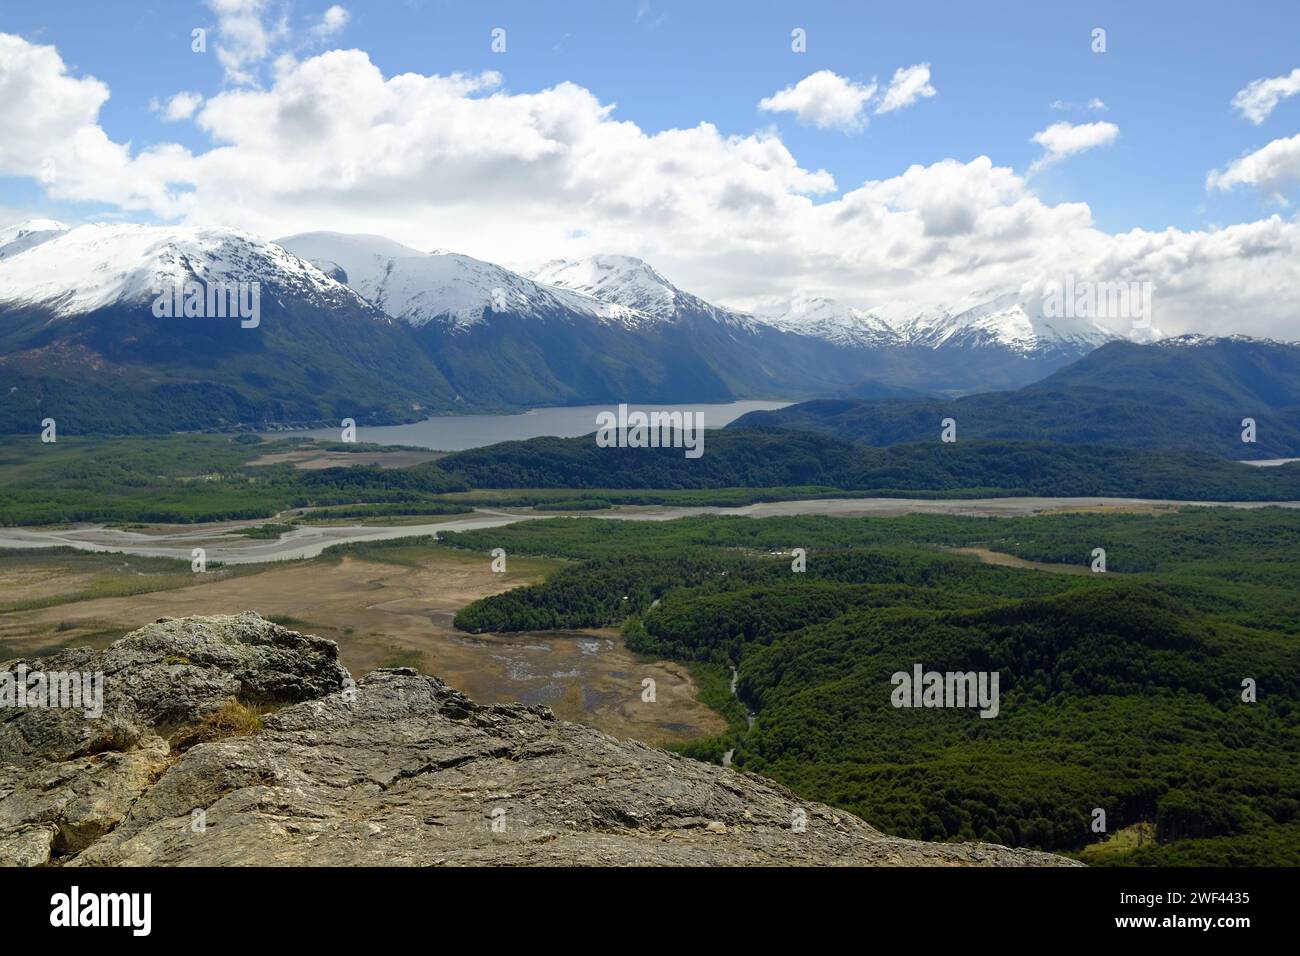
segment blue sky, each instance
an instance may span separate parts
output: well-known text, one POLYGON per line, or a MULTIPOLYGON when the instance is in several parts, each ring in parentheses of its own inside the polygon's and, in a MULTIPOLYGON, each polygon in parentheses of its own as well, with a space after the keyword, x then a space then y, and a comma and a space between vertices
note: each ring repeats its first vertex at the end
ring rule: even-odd
MULTIPOLYGON (((799 285, 868 306, 934 285, 950 296, 1058 268, 1115 270, 1202 297, 1182 318, 1258 307, 1238 292, 1252 276, 1174 274, 1171 264, 1209 257, 1224 263, 1294 252, 1300 158, 1300 99, 1289 86, 1254 123, 1231 103, 1251 82, 1285 78, 1300 65, 1300 3, 1055 2, 804 3, 631 0, 493 3, 440 0, 343 0, 329 30, 321 26, 332 3, 270 0, 113 3, 51 0, 0 7, 0 32, 57 51, 57 61, 31 59, 30 106, 11 96, 17 120, 49 108, 69 141, 75 129, 103 143, 93 163, 81 152, 60 166, 60 182, 42 186, 29 163, 0 151, 0 214, 234 225, 273 236, 313 228, 380 232, 421 248, 447 247, 514 265, 558 254, 613 251, 646 256, 699 291, 740 305, 799 285), (817 125, 801 112, 758 105, 820 72, 843 92, 862 92, 865 104, 853 122, 817 125), (897 70, 926 70, 931 91, 888 113, 877 110, 897 70), (1044 146, 1032 139, 1055 125, 1097 134, 1043 164, 1044 146), (192 113, 167 122, 157 106, 182 91, 197 95, 192 113), (417 95, 392 78, 409 73, 429 80, 417 95), (265 45, 253 54, 239 31, 252 23, 265 45), (208 30, 208 52, 191 52, 191 30, 208 30), (806 30, 807 53, 791 52, 791 30, 806 30), (491 30, 506 30, 505 53, 491 51, 491 30), (1092 30, 1105 29, 1106 52, 1093 52, 1092 30), (324 56, 335 49, 363 51, 346 62, 324 56), (220 53, 244 46, 238 70, 220 53), (440 110, 460 124, 444 137, 440 110), (1215 189, 1206 182, 1212 171, 1229 172, 1215 189), (347 84, 368 89, 348 101, 347 84)), ((53 132, 49 141, 22 148, 70 158, 53 132)), ((1251 286, 1257 299, 1277 290, 1251 286)))
MULTIPOLYGON (((1267 214, 1274 205, 1256 193, 1206 194, 1205 173, 1300 126, 1300 98, 1284 103, 1258 128, 1228 108, 1233 95, 1255 77, 1283 74, 1300 61, 1300 3, 1278 2, 1226 6, 1220 2, 1134 3, 716 3, 622 0, 549 4, 371 0, 350 5, 351 21, 334 42, 365 49, 385 73, 499 70, 511 92, 534 91, 567 79, 586 87, 649 132, 711 121, 730 134, 774 124, 803 166, 828 169, 842 187, 895 175, 911 164, 986 156, 1023 171, 1041 151, 1029 137, 1056 120, 1105 119, 1121 127, 1117 142, 1051 168, 1036 183, 1045 200, 1086 200, 1103 229, 1197 227, 1267 214), (920 107, 878 119, 854 135, 803 126, 792 117, 759 112, 758 100, 820 68, 863 82, 916 62, 931 62, 937 95, 920 107), (1051 110, 1052 101, 1083 105, 1095 97, 1107 104, 1106 112, 1051 110), (789 33, 795 25, 808 30, 808 52, 792 54, 789 33), (505 55, 489 52, 491 28, 507 29, 505 55), (1106 53, 1091 52, 1091 29, 1107 29, 1106 53)), ((223 89, 223 73, 215 59, 190 53, 190 29, 216 22, 203 3, 49 1, 0 7, 0 30, 57 46, 71 68, 108 82, 113 95, 102 111, 102 125, 115 139, 139 146, 174 140, 197 150, 210 146, 206 135, 160 121, 149 109, 150 100, 184 88, 210 94, 223 89)), ((0 185, 0 205, 25 206, 39 194, 32 184, 9 178, 0 185)), ((330 4, 297 2, 287 8, 299 27, 316 21, 330 4)), ((74 218, 84 210, 51 204, 50 211, 74 218)))

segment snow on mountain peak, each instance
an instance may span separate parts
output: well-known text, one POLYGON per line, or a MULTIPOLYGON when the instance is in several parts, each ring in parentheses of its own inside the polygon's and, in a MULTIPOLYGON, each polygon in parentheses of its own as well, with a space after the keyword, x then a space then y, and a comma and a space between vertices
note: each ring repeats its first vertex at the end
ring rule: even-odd
POLYGON ((684 294, 644 260, 626 255, 600 254, 579 260, 552 259, 528 274, 536 281, 584 293, 607 302, 616 303, 662 319, 672 319, 684 294))
POLYGON ((720 308, 681 290, 643 260, 625 255, 601 254, 578 260, 558 259, 547 262, 529 274, 532 278, 633 308, 657 318, 671 320, 688 312, 705 313, 733 325, 752 329, 764 326, 784 332, 822 339, 838 346, 876 348, 910 345, 935 348, 946 346, 1002 346, 1024 354, 1057 347, 1082 351, 1119 337, 1087 319, 1049 319, 1025 309, 1018 291, 979 290, 949 308, 916 313, 909 319, 884 317, 879 310, 863 310, 829 298, 801 294, 760 304, 751 314, 720 308))
POLYGON ((137 304, 154 299, 159 289, 198 279, 207 282, 259 282, 309 295, 356 296, 312 266, 277 245, 236 229, 98 223, 57 231, 14 255, 0 256, 0 302, 44 306, 61 315, 83 313, 117 304, 137 304))
POLYGON ((1023 353, 1031 353, 1047 348, 1065 347, 1089 350, 1120 336, 1090 319, 1043 316, 1040 310, 1027 305, 1019 291, 981 292, 952 307, 922 312, 900 325, 900 332, 910 342, 937 348, 948 345, 974 347, 1001 345, 1023 353))
POLYGON ((787 332, 821 338, 836 344, 863 347, 879 347, 899 344, 899 335, 891 325, 874 313, 857 309, 826 297, 796 294, 786 299, 772 300, 759 305, 754 311, 757 318, 763 323, 787 332))
POLYGON ((1180 335, 1157 338, 1149 343, 1164 349, 1193 349, 1220 345, 1224 343, 1244 343, 1274 345, 1300 345, 1300 339, 1291 341, 1240 334, 1219 335, 1194 333, 1185 333, 1180 335))
POLYGON ((67 225, 52 219, 30 219, 12 225, 0 230, 0 260, 10 257, 69 230, 67 225))
POLYGON ((40 304, 62 314, 88 311, 118 302, 151 299, 159 286, 186 280, 278 282, 311 294, 345 295, 416 327, 436 320, 461 330, 499 314, 532 319, 586 319, 635 327, 657 322, 715 322, 751 332, 768 328, 856 348, 924 347, 1005 348, 1024 354, 1060 349, 1082 353, 1118 337, 1148 342, 1161 336, 1153 329, 1117 334, 1088 318, 1051 318, 1025 290, 994 289, 977 291, 948 307, 907 313, 883 307, 866 311, 826 297, 799 295, 762 304, 751 314, 713 305, 678 288, 644 260, 627 255, 601 254, 578 260, 554 259, 525 276, 495 264, 445 250, 422 252, 381 236, 312 231, 270 242, 234 229, 100 224, 71 228, 52 220, 30 220, 0 230, 0 303, 40 304))
POLYGON ((278 244, 320 266, 341 268, 349 286, 379 309, 416 327, 435 319, 446 319, 459 328, 482 322, 488 313, 499 312, 533 318, 575 313, 602 321, 638 325, 647 318, 631 309, 570 290, 550 287, 497 265, 445 250, 425 253, 377 236, 314 232, 281 238, 278 244))

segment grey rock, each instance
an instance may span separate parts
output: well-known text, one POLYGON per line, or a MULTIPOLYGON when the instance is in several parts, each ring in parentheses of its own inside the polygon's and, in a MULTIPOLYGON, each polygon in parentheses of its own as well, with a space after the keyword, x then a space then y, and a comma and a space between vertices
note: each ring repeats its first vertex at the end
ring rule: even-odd
POLYGON ((437 679, 408 669, 377 670, 354 685, 338 662, 335 644, 246 615, 162 621, 134 632, 104 651, 71 651, 28 665, 56 669, 101 669, 108 675, 102 729, 78 713, 0 711, 0 864, 94 866, 255 865, 1073 865, 1051 854, 984 844, 932 844, 887 836, 848 813, 801 800, 782 786, 761 777, 696 761, 554 718, 547 708, 477 704, 437 679), (189 744, 195 724, 234 701, 270 710, 256 733, 189 744), (804 833, 791 826, 799 809, 807 815, 804 833))

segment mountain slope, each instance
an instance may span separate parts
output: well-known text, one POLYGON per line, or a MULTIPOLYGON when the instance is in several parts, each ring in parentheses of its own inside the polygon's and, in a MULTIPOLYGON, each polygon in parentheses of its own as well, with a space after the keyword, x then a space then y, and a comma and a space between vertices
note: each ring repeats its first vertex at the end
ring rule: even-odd
POLYGON ((905 338, 889 323, 875 314, 847 306, 826 297, 797 297, 788 302, 771 303, 755 310, 756 317, 775 328, 801 335, 815 337, 837 344, 861 348, 889 348, 905 345, 905 338))
POLYGON ((52 416, 66 432, 166 431, 296 422, 409 420, 454 402, 455 393, 433 364, 411 346, 406 331, 347 288, 279 247, 235 230, 97 224, 61 232, 0 261, 0 432, 39 431, 41 418, 52 416), (155 317, 152 307, 157 291, 192 281, 207 289, 228 283, 257 283, 261 312, 256 327, 242 327, 239 318, 155 317))
POLYGON ((684 309, 702 310, 712 308, 702 300, 678 289, 647 263, 634 257, 615 255, 598 255, 581 260, 551 260, 529 274, 535 280, 630 308, 666 320, 676 319, 684 309))
MULTIPOLYGON (((567 439, 549 437, 507 442, 450 454, 438 462, 438 473, 458 485, 476 488, 556 488, 645 490, 765 489, 778 500, 838 490, 885 497, 953 497, 976 498, 1008 496, 1103 497, 1206 501, 1300 501, 1300 464, 1258 469, 1193 450, 1173 452, 1039 441, 968 440, 946 445, 936 440, 873 448, 826 435, 772 428, 729 428, 707 431, 704 454, 684 468, 681 448, 618 449, 597 447, 591 436, 567 439)), ((724 496, 695 496, 701 504, 725 500, 724 496)))
MULTIPOLYGON (((542 582, 480 599, 457 614, 457 626, 494 632, 621 625, 629 648, 648 657, 693 662, 699 672, 713 674, 730 726, 722 736, 688 745, 685 752, 718 759, 729 750, 733 766, 765 774, 913 838, 980 838, 1056 851, 1098 849, 1102 861, 1171 865, 1294 865, 1300 861, 1300 832, 1289 797, 1300 790, 1300 766, 1292 757, 1299 724, 1300 656, 1293 609, 1300 510, 1197 509, 1155 514, 1078 513, 1031 517, 738 518, 714 516, 637 527, 626 521, 531 522, 444 535, 444 543, 479 554, 498 546, 513 554, 563 556, 572 562, 542 582), (976 716, 974 694, 921 709, 899 708, 896 677, 931 668, 1000 680, 994 720, 976 716), (1111 834, 1140 821, 1155 823, 1158 846, 1106 845, 1087 825, 1087 808, 1106 807, 1111 834), (1243 707, 1240 674, 1269 673, 1270 697, 1243 707), (1036 569, 973 561, 974 548, 1036 562, 1036 569), (1112 574, 1088 571, 1089 548, 1106 546, 1112 574), (804 573, 790 574, 791 541, 806 551, 804 573)), ((1219 461, 1223 469, 1268 471, 1219 461)))
POLYGON ((913 341, 879 316, 824 298, 797 297, 787 302, 771 302, 752 314, 717 306, 679 288, 642 260, 627 256, 600 255, 581 260, 554 260, 532 273, 532 277, 658 316, 667 322, 653 332, 677 339, 674 348, 697 349, 738 397, 796 397, 857 391, 869 394, 905 394, 909 391, 961 393, 992 388, 1018 386, 1037 379, 1082 353, 1086 346, 1082 342, 1028 349, 987 340, 979 351, 944 343, 913 341))
POLYGON ((235 230, 122 225, 66 226, 33 220, 0 233, 0 430, 32 431, 47 414, 74 430, 129 431, 302 424, 350 418, 377 423, 407 421, 443 410, 505 410, 555 404, 724 402, 739 398, 904 397, 915 393, 955 395, 1018 387, 1048 374, 1097 345, 1103 334, 1089 323, 1051 323, 1030 319, 1018 302, 1003 296, 895 326, 878 316, 825 299, 803 299, 753 315, 721 307, 684 291, 639 258, 611 255, 547 263, 530 277, 461 254, 420 252, 381 237, 317 232, 285 237, 278 245, 235 230), (266 320, 251 330, 229 321, 155 318, 149 308, 158 290, 186 282, 258 284, 266 320))
POLYGON ((0 259, 8 258, 67 231, 69 227, 55 220, 35 219, 18 223, 0 230, 0 259))
POLYGON ((1025 307, 1018 292, 987 292, 972 298, 976 301, 957 306, 955 310, 946 309, 921 313, 900 325, 900 335, 910 343, 935 348, 1004 348, 1027 355, 1057 352, 1076 357, 1118 337, 1091 320, 1078 318, 1049 318, 1033 314, 1025 307))
POLYGON ((1300 405, 1300 346, 1242 337, 1183 336, 1165 339, 1148 347, 1124 343, 1108 344, 1033 386, 1035 392, 1070 387, 1100 388, 1116 395, 1158 392, 1190 402, 1199 402, 1248 409, 1252 407, 1281 408, 1300 405))
POLYGON ((859 381, 862 353, 814 337, 788 334, 737 312, 715 306, 679 289, 641 260, 620 256, 601 256, 580 262, 556 261, 526 277, 494 265, 447 253, 422 254, 378 237, 316 233, 283 238, 282 244, 338 277, 376 306, 411 326, 418 342, 460 394, 503 407, 638 400, 651 402, 726 401, 742 397, 774 398, 812 395, 859 381))
POLYGON ((374 306, 416 328, 438 319, 455 327, 474 325, 496 311, 524 318, 545 319, 566 314, 600 322, 621 323, 634 326, 647 321, 647 315, 582 294, 543 285, 497 265, 450 252, 423 253, 379 236, 316 232, 280 238, 277 244, 328 271, 334 266, 342 269, 343 281, 374 306))
POLYGON ((1114 445, 1153 450, 1198 450, 1238 459, 1300 456, 1300 346, 1258 340, 1186 338, 1145 345, 1113 341, 1040 382, 1015 391, 972 395, 949 401, 811 401, 772 412, 757 412, 744 416, 729 427, 765 426, 822 433, 874 445, 938 440, 943 418, 956 419, 958 440, 974 438, 1114 445), (1256 443, 1242 443, 1242 419, 1253 418, 1257 424, 1256 443))
POLYGON ((282 238, 281 243, 328 270, 332 269, 358 293, 410 328, 414 340, 458 393, 486 406, 503 409, 541 405, 578 404, 632 400, 655 402, 732 400, 737 394, 705 361, 694 346, 662 338, 662 317, 616 302, 606 302, 579 291, 545 284, 495 265, 452 253, 422 253, 378 237, 314 233, 282 238))

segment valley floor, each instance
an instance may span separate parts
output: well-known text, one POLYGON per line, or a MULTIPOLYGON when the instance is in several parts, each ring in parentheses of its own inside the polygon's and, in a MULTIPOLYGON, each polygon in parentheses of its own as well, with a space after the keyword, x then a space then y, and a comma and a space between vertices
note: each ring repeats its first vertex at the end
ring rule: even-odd
POLYGON ((341 662, 358 676, 380 667, 407 666, 438 676, 484 703, 518 701, 549 706, 562 718, 583 722, 616 736, 663 744, 718 734, 725 725, 719 716, 697 700, 695 685, 683 664, 642 660, 627 650, 617 631, 573 631, 469 636, 451 627, 455 613, 474 600, 540 579, 556 562, 519 558, 504 575, 491 572, 488 560, 441 548, 422 548, 417 561, 396 563, 344 558, 207 573, 200 584, 187 572, 157 583, 170 589, 113 595, 159 575, 133 567, 122 555, 0 553, 0 590, 8 613, 0 613, 0 658, 46 654, 68 646, 106 646, 124 634, 156 619, 252 610, 295 629, 339 642, 341 662), (657 703, 641 702, 643 679, 656 681, 657 703))
MULTIPOLYGON (((133 529, 91 524, 52 528, 0 528, 0 548, 21 549, 67 547, 96 552, 116 552, 189 561, 193 547, 203 547, 207 561, 231 564, 256 564, 316 557, 334 545, 503 527, 517 522, 573 516, 565 512, 539 512, 528 509, 476 508, 472 516, 448 516, 386 524, 324 523, 296 527, 275 538, 257 539, 235 534, 238 530, 273 523, 280 519, 163 526, 133 529)), ((1300 508, 1300 502, 1215 502, 1103 497, 1022 497, 975 499, 840 498, 761 502, 738 507, 618 505, 590 517, 634 521, 665 521, 702 515, 731 515, 756 518, 825 515, 852 517, 928 514, 983 517, 1015 517, 1052 513, 1088 512, 1103 514, 1159 512, 1184 507, 1219 507, 1249 509, 1269 507, 1300 508)))
MULTIPOLYGON (((640 503, 609 501, 590 513, 541 509, 583 504, 576 489, 453 492, 406 502, 383 497, 397 469, 340 470, 362 479, 356 489, 326 485, 308 506, 224 512, 241 520, 162 525, 141 517, 0 529, 0 660, 108 643, 155 619, 256 611, 273 622, 338 642, 342 663, 358 676, 381 667, 410 667, 441 678, 482 703, 544 704, 563 718, 716 762, 730 752, 735 766, 773 778, 804 797, 851 811, 891 834, 925 840, 975 840, 1086 855, 1090 863, 1290 863, 1300 845, 1293 793, 1295 635, 1294 596, 1300 501, 1222 503, 1111 497, 858 498, 640 503), (884 676, 937 655, 962 668, 1005 670, 1005 719, 964 727, 961 714, 894 711, 884 676), (1118 835, 1157 831, 1157 842, 1090 838, 1085 815, 1103 803, 1118 835), (1243 673, 1266 689, 1257 707, 1239 707, 1243 673), (1089 554, 1098 546, 1109 554, 1108 574, 1090 572, 1089 554), (793 548, 808 550, 807 574, 791 574, 793 548), (189 557, 196 546, 206 551, 207 571, 193 574, 189 557), (491 551, 508 551, 508 572, 493 572, 491 551), (654 681, 655 701, 642 701, 646 679, 654 681)), ((177 461, 136 461, 133 472, 178 470, 206 501, 240 488, 271 504, 305 461, 205 478, 247 454, 205 440, 176 445, 177 461), (211 462, 179 463, 182 451, 207 447, 211 462)), ((67 498, 99 501, 95 488, 68 488, 67 498)), ((73 472, 89 450, 60 448, 73 472)))

